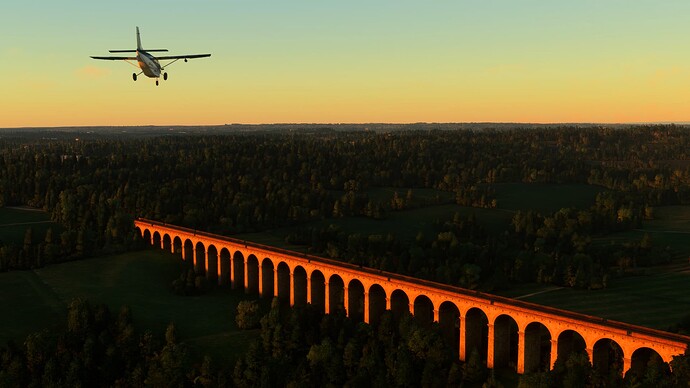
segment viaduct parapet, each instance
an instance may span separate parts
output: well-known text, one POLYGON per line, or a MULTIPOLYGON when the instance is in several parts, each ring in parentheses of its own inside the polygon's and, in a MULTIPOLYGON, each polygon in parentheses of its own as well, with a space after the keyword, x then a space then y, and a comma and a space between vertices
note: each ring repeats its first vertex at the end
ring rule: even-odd
POLYGON ((669 363, 673 356, 685 353, 690 343, 690 337, 525 302, 309 255, 144 219, 137 219, 134 223, 146 241, 165 250, 182 255, 183 260, 192 260, 196 269, 212 281, 264 296, 276 296, 294 305, 314 304, 327 313, 340 309, 352 318, 369 323, 377 323, 384 311, 389 310, 396 316, 409 312, 422 324, 437 322, 447 339, 453 343, 456 354, 462 362, 466 360, 476 351, 489 368, 510 367, 520 373, 551 369, 558 358, 567 359, 572 352, 586 352, 593 366, 607 370, 617 367, 622 374, 630 370, 642 372, 652 356, 669 363))

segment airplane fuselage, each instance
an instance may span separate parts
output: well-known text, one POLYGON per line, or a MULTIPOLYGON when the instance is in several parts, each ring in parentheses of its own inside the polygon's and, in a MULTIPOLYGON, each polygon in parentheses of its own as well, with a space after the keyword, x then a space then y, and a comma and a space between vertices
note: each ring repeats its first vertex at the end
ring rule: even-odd
POLYGON ((150 54, 145 51, 141 51, 137 50, 136 55, 137 60, 139 66, 143 72, 147 77, 154 78, 159 78, 161 73, 161 66, 158 60, 150 54))

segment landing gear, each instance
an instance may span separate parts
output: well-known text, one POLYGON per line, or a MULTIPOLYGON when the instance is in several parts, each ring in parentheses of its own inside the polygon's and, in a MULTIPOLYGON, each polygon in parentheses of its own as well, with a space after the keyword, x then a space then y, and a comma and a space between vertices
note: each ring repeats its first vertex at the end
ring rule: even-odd
POLYGON ((138 74, 134 73, 132 75, 133 80, 136 81, 137 81, 137 75, 138 74))
POLYGON ((166 71, 163 75, 163 79, 166 80, 167 80, 168 76, 166 71))
POLYGON ((156 84, 157 87, 159 85, 159 81, 157 78, 155 82, 156 84))

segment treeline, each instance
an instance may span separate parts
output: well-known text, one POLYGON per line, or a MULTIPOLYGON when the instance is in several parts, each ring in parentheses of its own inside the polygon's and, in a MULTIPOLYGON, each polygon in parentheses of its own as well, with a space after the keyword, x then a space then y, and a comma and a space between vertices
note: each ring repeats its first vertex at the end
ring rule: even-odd
MULTIPOLYGON (((37 234, 31 226, 25 232, 23 244, 19 245, 15 243, 0 243, 0 272, 11 270, 39 268, 46 265, 93 256, 100 254, 121 252, 133 246, 136 242, 132 233, 128 232, 121 238, 116 239, 108 238, 104 245, 98 247, 94 230, 77 229, 65 230, 58 234, 53 227, 48 228, 43 236, 37 234)), ((126 217, 125 226, 132 222, 131 217, 126 217)))
POLYGON ((132 229, 133 218, 129 215, 123 213, 111 220, 120 224, 116 226, 110 225, 104 241, 100 245, 97 239, 97 234, 94 230, 81 228, 64 230, 59 224, 57 228, 48 227, 44 235, 37 234, 31 226, 25 230, 23 244, 19 245, 12 242, 6 243, 0 242, 0 272, 11 270, 18 270, 39 268, 51 264, 106 254, 118 253, 143 245, 132 229), (62 233, 53 232, 57 229, 62 233))
POLYGON ((43 331, 29 335, 23 344, 10 343, 0 348, 0 387, 188 387, 192 386, 207 387, 232 386, 230 371, 216 370, 210 358, 206 357, 197 363, 193 361, 186 346, 179 342, 174 324, 170 324, 164 334, 151 332, 137 333, 133 325, 130 310, 125 306, 116 314, 112 314, 106 305, 93 306, 84 300, 76 299, 68 305, 65 331, 51 332, 43 331))

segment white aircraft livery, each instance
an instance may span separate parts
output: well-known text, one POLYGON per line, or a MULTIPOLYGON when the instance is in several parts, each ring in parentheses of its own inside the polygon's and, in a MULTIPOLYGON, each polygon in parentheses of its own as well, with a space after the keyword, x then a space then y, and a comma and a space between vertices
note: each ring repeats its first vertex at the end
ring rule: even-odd
MULTIPOLYGON (((91 58, 101 60, 121 60, 126 61, 136 67, 140 68, 141 72, 132 74, 133 80, 137 81, 137 76, 143 74, 150 78, 155 78, 156 85, 159 86, 159 80, 162 71, 173 63, 183 58, 186 63, 188 59, 211 57, 211 54, 198 54, 167 56, 162 56, 156 57, 150 54, 152 52, 167 52, 167 49, 152 49, 146 50, 142 48, 140 36, 139 27, 136 27, 137 46, 137 50, 109 50, 110 53, 136 53, 135 57, 115 56, 109 56, 105 57, 97 56, 91 56, 91 58), (172 61, 161 67, 160 60, 169 60, 172 61), (137 61, 136 65, 130 61, 137 61)), ((163 79, 167 80, 168 77, 167 72, 163 72, 163 79)))

